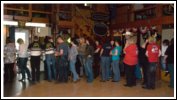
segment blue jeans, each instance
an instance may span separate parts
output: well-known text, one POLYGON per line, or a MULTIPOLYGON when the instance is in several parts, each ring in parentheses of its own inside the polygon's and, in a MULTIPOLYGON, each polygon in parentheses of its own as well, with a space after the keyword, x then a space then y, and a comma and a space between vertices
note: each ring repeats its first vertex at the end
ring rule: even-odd
POLYGON ((150 88, 155 88, 156 72, 157 64, 158 63, 154 63, 150 62, 149 65, 148 69, 147 72, 148 70, 147 74, 148 78, 147 76, 147 87, 150 88))
POLYGON ((101 60, 101 66, 102 80, 104 81, 109 80, 110 64, 110 57, 103 57, 102 55, 101 60))
MULTIPOLYGON (((85 68, 85 57, 83 55, 79 55, 79 59, 81 64, 80 71, 80 75, 83 76, 85 68)), ((85 72, 86 76, 87 76, 86 70, 85 72)))
POLYGON ((57 71, 57 80, 60 82, 67 82, 68 80, 68 66, 69 68, 68 63, 67 56, 61 56, 63 57, 58 57, 57 61, 58 59, 57 64, 57 69, 56 67, 57 71))
POLYGON ((138 63, 135 68, 135 74, 137 79, 142 79, 141 69, 140 68, 140 64, 138 63))
POLYGON ((160 61, 161 65, 161 68, 164 72, 166 69, 165 59, 164 56, 161 56, 161 63, 160 61))
MULTIPOLYGON (((109 72, 109 77, 113 77, 113 69, 111 65, 110 65, 109 72)), ((110 56, 110 64, 112 64, 113 61, 112 60, 110 56)))
POLYGON ((113 74, 113 80, 115 81, 119 81, 120 79, 120 73, 119 64, 119 60, 114 60, 113 62, 112 60, 112 64, 113 74))
POLYGON ((88 75, 87 78, 87 82, 92 82, 93 80, 93 69, 92 68, 93 58, 88 58, 86 59, 85 70, 88 75))
POLYGON ((27 64, 28 58, 19 58, 19 65, 21 69, 22 75, 22 79, 25 79, 25 73, 27 73, 28 78, 31 78, 31 75, 29 69, 27 68, 27 64))
POLYGON ((173 89, 174 87, 174 64, 168 64, 168 68, 170 75, 170 85, 173 89))
POLYGON ((79 79, 78 75, 76 71, 75 65, 76 61, 70 60, 70 71, 72 72, 73 76, 73 81, 75 81, 79 79))
POLYGON ((52 73, 54 77, 55 80, 56 78, 56 73, 55 60, 55 56, 52 54, 46 54, 46 61, 48 74, 48 80, 52 80, 52 73), (52 66, 51 67, 51 65, 52 65, 52 66))

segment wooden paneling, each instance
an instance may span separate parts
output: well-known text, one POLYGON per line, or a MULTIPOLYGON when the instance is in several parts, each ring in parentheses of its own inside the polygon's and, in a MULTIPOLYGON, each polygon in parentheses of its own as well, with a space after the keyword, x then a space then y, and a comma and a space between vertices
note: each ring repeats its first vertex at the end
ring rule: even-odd
POLYGON ((123 23, 119 23, 115 25, 112 25, 113 28, 119 28, 134 27, 147 26, 160 25, 165 24, 169 24, 174 23, 174 17, 172 16, 165 16, 158 18, 154 18, 150 20, 141 20, 133 22, 123 23))
POLYGON ((127 23, 128 19, 128 5, 124 6, 122 6, 117 8, 117 16, 116 20, 117 24, 126 23, 127 23))
POLYGON ((49 19, 45 18, 32 18, 32 22, 43 23, 49 23, 49 19))
POLYGON ((108 9, 108 6, 105 4, 98 4, 100 5, 96 5, 96 11, 98 12, 107 13, 108 9))
POLYGON ((66 28, 72 28, 73 27, 73 23, 70 21, 59 21, 58 23, 59 27, 66 28))
POLYGON ((15 20, 26 21, 30 21, 30 17, 20 16, 15 16, 14 18, 15 20))

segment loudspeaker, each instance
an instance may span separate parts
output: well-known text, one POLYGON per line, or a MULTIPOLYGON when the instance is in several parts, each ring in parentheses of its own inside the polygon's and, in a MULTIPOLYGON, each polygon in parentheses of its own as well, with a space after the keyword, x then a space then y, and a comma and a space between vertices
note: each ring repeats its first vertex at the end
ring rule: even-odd
POLYGON ((93 28, 93 32, 97 35, 102 36, 106 35, 108 28, 106 24, 102 23, 95 23, 94 27, 93 28))

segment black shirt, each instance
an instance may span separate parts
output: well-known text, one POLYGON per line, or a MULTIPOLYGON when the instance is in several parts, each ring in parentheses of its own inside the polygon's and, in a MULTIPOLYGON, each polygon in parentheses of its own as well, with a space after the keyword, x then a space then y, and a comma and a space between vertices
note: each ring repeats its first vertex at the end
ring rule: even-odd
POLYGON ((103 46, 103 51, 102 56, 110 57, 108 56, 110 56, 110 52, 112 48, 111 44, 109 43, 105 43, 103 46))
POLYGON ((140 65, 145 66, 143 65, 148 64, 148 59, 146 55, 145 56, 146 50, 146 48, 139 47, 139 52, 138 56, 140 65))
POLYGON ((93 58, 94 50, 93 46, 89 45, 87 45, 86 48, 86 57, 88 57, 88 55, 91 55, 93 58))
POLYGON ((166 55, 168 56, 166 60, 167 64, 174 64, 174 44, 173 44, 169 46, 166 51, 165 54, 166 55))

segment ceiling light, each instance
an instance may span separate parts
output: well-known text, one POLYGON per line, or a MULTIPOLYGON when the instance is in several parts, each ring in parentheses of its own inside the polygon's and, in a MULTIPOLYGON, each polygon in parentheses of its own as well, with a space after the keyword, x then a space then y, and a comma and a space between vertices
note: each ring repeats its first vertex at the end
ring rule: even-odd
POLYGON ((46 24, 44 23, 38 23, 28 22, 27 21, 26 26, 39 27, 46 27, 46 24))
POLYGON ((14 21, 3 21, 3 25, 9 25, 18 26, 18 22, 14 21))

